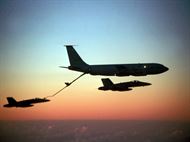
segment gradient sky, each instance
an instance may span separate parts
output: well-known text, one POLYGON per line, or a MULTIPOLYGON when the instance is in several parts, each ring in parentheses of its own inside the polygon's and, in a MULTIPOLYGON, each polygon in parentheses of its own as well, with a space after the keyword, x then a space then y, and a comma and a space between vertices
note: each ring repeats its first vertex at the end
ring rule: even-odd
POLYGON ((66 0, 26 0, 17 0, 13 1, 1 0, 0 3, 0 106, 0 120, 51 119, 106 119, 171 120, 185 120, 190 121, 190 26, 190 4, 188 0, 128 0, 74 0, 70 1, 66 0), (61 65, 68 66, 69 62, 64 44, 76 44, 75 49, 88 64, 137 63, 144 63, 151 62, 160 63, 170 68, 168 72, 157 75, 141 77, 110 77, 115 83, 133 80, 138 80, 152 83, 152 86, 135 88, 133 91, 123 92, 103 92, 96 89, 102 85, 101 80, 102 76, 96 76, 86 75, 69 87, 55 97, 51 98, 51 102, 36 105, 30 108, 3 108, 3 104, 7 103, 6 97, 11 96, 19 100, 37 97, 44 97, 52 94, 63 87, 65 82, 71 81, 81 74, 57 67, 61 65))

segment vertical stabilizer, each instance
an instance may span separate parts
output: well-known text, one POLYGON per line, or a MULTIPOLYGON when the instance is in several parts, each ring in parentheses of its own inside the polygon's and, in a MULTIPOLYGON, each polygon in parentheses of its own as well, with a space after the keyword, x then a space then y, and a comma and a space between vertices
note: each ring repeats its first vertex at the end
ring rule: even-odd
POLYGON ((9 104, 14 104, 18 102, 12 97, 7 97, 7 100, 9 104))
POLYGON ((101 79, 104 86, 105 87, 110 87, 114 85, 112 81, 108 78, 104 78, 106 79, 101 79))
POLYGON ((74 67, 84 67, 89 65, 85 63, 76 51, 73 47, 72 45, 65 45, 67 49, 68 57, 69 57, 70 65, 74 67))

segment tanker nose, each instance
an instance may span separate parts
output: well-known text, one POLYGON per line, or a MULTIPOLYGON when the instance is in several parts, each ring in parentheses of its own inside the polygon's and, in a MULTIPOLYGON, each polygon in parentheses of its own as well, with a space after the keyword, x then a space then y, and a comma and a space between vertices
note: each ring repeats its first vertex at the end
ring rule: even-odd
POLYGON ((164 66, 162 66, 160 71, 163 73, 164 72, 168 71, 170 69, 168 67, 164 66))
POLYGON ((169 70, 169 68, 168 67, 164 67, 165 72, 169 70))

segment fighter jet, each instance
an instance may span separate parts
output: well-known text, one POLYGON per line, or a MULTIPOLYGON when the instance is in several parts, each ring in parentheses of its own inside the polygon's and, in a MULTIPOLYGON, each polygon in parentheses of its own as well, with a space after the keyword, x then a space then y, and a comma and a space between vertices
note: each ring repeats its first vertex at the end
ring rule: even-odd
POLYGON ((136 80, 128 82, 119 83, 115 84, 108 78, 104 78, 106 79, 101 79, 104 86, 98 88, 99 90, 108 91, 106 90, 119 91, 128 91, 132 90, 132 87, 138 87, 151 85, 150 83, 142 82, 136 80))
POLYGON ((65 45, 66 47, 70 63, 70 66, 66 67, 62 66, 59 67, 64 68, 66 68, 70 70, 82 72, 85 74, 97 75, 110 76, 131 76, 129 75, 136 76, 142 76, 158 74, 165 72, 169 69, 168 68, 161 64, 157 63, 146 63, 128 64, 113 64, 95 65, 90 65, 84 62, 82 59, 73 47, 72 45, 65 45))
POLYGON ((49 100, 45 98, 37 98, 24 100, 20 101, 16 101, 13 97, 7 97, 8 104, 5 104, 4 107, 31 107, 35 105, 31 105, 37 103, 42 103, 50 101, 51 100, 49 100))

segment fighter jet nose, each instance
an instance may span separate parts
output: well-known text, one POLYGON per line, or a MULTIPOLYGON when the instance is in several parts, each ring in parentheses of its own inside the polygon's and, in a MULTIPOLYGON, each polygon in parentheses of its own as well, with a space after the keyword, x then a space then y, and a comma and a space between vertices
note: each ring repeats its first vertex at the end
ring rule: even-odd
POLYGON ((144 87, 145 86, 153 85, 150 83, 145 83, 144 87))
POLYGON ((43 98, 44 102, 46 102, 51 101, 49 99, 45 98, 43 98))
POLYGON ((148 86, 153 84, 151 84, 151 83, 147 83, 148 86))

